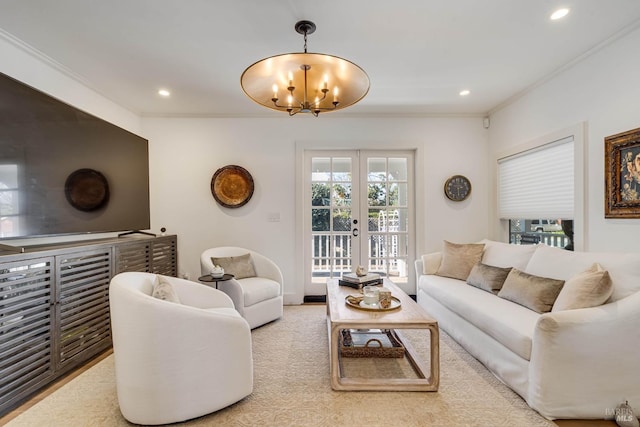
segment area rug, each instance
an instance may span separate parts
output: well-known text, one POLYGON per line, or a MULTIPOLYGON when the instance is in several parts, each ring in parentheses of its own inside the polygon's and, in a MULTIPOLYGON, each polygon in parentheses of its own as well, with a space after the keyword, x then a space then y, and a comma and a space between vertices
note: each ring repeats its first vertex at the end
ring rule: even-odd
MULTIPOLYGON (((193 426, 395 426, 506 426, 556 426, 528 407, 522 399, 498 380, 445 333, 441 333, 441 378, 439 392, 370 392, 334 391, 330 388, 326 316, 326 307, 322 305, 285 306, 284 318, 253 330, 252 335, 254 354, 254 391, 250 396, 227 408, 206 416, 176 425, 193 426)), ((114 378, 113 356, 109 356, 7 424, 11 427, 34 426, 130 426, 119 411, 114 378)), ((427 340, 408 334, 405 338, 422 342, 427 340)), ((418 351, 428 355, 428 350, 414 343, 418 351)), ((376 365, 376 360, 363 362, 376 365)), ((395 363, 388 360, 380 363, 395 363)))

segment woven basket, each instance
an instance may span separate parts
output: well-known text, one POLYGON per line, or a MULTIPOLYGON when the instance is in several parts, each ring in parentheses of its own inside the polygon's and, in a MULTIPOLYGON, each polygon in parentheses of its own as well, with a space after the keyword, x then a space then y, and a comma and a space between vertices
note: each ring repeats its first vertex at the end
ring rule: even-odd
POLYGON ((361 357, 398 358, 404 357, 405 349, 401 342, 398 340, 390 330, 378 330, 374 332, 370 331, 364 332, 357 330, 347 330, 342 330, 340 337, 340 349, 342 357, 350 357, 354 358, 361 357), (361 335, 365 337, 367 341, 362 342, 358 339, 361 335))

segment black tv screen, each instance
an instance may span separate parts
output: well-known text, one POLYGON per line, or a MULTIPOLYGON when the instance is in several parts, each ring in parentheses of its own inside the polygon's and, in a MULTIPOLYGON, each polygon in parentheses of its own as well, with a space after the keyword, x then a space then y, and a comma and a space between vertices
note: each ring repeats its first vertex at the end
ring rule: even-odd
POLYGON ((148 141, 141 137, 62 102, 0 73, 0 240, 41 236, 143 230, 150 229, 148 141))

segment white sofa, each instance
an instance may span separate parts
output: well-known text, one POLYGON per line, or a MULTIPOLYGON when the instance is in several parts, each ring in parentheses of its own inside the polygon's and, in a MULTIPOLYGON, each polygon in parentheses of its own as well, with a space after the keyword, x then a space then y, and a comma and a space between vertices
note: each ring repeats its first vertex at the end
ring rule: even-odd
POLYGON ((613 292, 604 304, 596 307, 539 313, 459 280, 433 274, 442 256, 437 253, 425 255, 415 263, 417 275, 417 303, 436 318, 441 328, 480 361, 502 381, 526 400, 528 405, 549 419, 567 418, 586 419, 612 418, 615 407, 627 399, 632 407, 640 410, 640 253, 606 253, 572 252, 543 245, 512 245, 483 239, 482 264, 502 267, 512 267, 537 276, 566 280, 598 263, 608 271, 613 285, 613 292))
POLYGON ((109 291, 117 396, 122 414, 129 422, 146 425, 169 424, 195 418, 219 410, 240 400, 253 392, 253 367, 251 333, 248 324, 233 307, 231 299, 224 293, 201 284, 173 277, 161 276, 170 284, 178 302, 172 302, 152 296, 157 275, 143 272, 126 272, 115 275, 111 280, 109 291))

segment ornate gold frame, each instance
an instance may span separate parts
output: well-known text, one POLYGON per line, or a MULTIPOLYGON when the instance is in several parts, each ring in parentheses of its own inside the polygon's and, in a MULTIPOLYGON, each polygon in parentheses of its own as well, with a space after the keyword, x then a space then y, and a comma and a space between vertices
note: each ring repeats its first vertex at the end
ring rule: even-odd
POLYGON ((609 136, 605 138, 605 218, 640 218, 640 128, 609 136))

